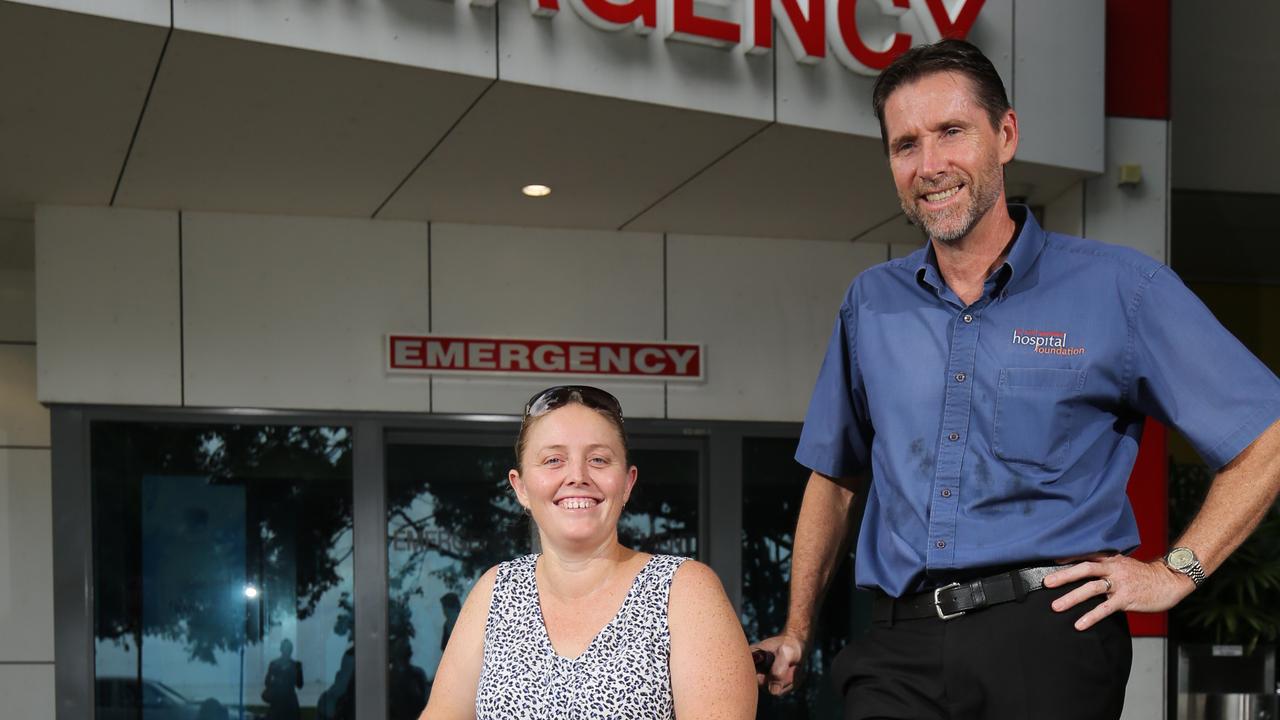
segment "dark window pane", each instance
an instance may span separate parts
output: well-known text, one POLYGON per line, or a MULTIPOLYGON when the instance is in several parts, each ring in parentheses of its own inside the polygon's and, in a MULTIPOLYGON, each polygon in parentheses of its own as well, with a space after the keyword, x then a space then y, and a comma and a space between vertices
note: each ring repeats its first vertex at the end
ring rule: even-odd
POLYGON ((99 720, 191 718, 350 718, 352 702, 352 483, 350 434, 347 428, 252 425, 209 425, 97 422, 90 428, 95 547, 95 664, 99 720))
POLYGON ((512 463, 510 446, 394 444, 388 446, 386 463, 388 508, 389 638, 388 720, 414 720, 425 706, 441 655, 471 585, 490 566, 530 552, 530 526, 509 485, 507 475, 512 463))
MULTIPOLYGON (((788 438, 743 438, 743 624, 749 639, 755 640, 774 635, 783 628, 787 615, 793 534, 809 471, 793 461, 797 440, 788 438)), ((808 662, 809 676, 797 690, 779 699, 762 692, 757 717, 771 720, 840 717, 843 707, 826 674, 833 657, 847 642, 854 631, 869 624, 869 601, 865 593, 853 591, 852 555, 842 562, 828 592, 815 632, 815 643, 808 662)))
POLYGON ((622 545, 645 552, 677 555, 696 558, 698 554, 698 537, 700 454, 697 450, 676 450, 653 448, 631 448, 629 460, 638 467, 638 480, 619 522, 619 540, 622 545))
MULTIPOLYGON (((506 437, 493 439, 493 445, 393 443, 387 447, 389 610, 389 659, 388 720, 414 720, 425 704, 445 645, 461 606, 475 580, 492 565, 532 552, 532 526, 509 486, 507 474, 512 465, 512 452, 506 437)), ((695 555, 697 550, 698 494, 701 456, 696 450, 632 449, 631 460, 640 467, 640 479, 620 520, 620 542, 643 551, 695 555)))

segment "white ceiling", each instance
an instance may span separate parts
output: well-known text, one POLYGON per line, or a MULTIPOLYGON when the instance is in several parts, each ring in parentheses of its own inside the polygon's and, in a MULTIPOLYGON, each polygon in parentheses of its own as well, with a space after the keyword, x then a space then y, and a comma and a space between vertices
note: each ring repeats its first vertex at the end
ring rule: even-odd
POLYGON ((616 229, 767 124, 759 121, 501 82, 495 84, 381 210, 378 218, 427 219, 461 222, 616 229), (522 186, 533 183, 549 185, 554 191, 547 198, 529 199, 518 192, 522 186))
POLYGON ((174 31, 166 52, 115 202, 130 207, 173 208, 367 217, 489 84, 482 79, 185 32, 174 31))
MULTIPOLYGON (((0 217, 29 219, 37 203, 430 220, 471 223, 915 243, 919 236, 899 216, 878 140, 739 118, 515 84, 130 23, 0 1, 0 217), (553 186, 553 195, 538 201, 523 197, 518 188, 533 181, 553 186)), ((1060 169, 1016 163, 1009 170, 1011 191, 1039 204, 1051 200, 1082 175, 1060 169)))
POLYGON ((156 27, 0 1, 0 217, 31 219, 34 203, 53 202, 89 205, 109 204, 167 31, 156 27))

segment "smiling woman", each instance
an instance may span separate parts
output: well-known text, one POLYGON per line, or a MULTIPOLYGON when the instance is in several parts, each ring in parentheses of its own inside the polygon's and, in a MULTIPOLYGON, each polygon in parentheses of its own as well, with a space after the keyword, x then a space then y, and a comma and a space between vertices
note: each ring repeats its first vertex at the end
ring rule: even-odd
POLYGON ((744 635, 715 573, 699 562, 671 555, 650 555, 623 546, 618 540, 618 522, 639 474, 629 463, 621 407, 612 395, 588 386, 558 386, 539 393, 526 404, 516 447, 517 466, 508 473, 515 496, 536 522, 543 552, 504 562, 484 573, 468 596, 443 657, 423 719, 521 719, 646 717, 751 718, 755 710, 754 673, 744 635))

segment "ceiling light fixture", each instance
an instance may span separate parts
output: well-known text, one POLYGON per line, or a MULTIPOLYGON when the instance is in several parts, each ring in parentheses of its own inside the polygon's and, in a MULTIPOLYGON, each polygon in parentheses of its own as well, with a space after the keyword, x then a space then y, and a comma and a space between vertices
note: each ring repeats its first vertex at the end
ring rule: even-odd
POLYGON ((535 184, 527 185, 522 188, 522 193, 530 197, 545 197, 551 193, 551 188, 545 185, 535 184))

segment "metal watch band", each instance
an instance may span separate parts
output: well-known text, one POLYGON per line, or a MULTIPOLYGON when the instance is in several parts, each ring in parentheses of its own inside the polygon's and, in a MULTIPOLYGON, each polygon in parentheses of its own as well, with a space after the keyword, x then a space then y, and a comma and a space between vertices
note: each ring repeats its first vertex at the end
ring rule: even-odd
POLYGON ((1164 558, 1164 563, 1169 569, 1187 576, 1192 580, 1197 588, 1206 580, 1206 575, 1198 558, 1191 549, 1184 547, 1174 547, 1164 558), (1183 556, 1176 565, 1173 559, 1175 555, 1183 556), (1191 562, 1185 562, 1188 557, 1191 562))
POLYGON ((1205 581, 1206 576, 1200 563, 1197 559, 1191 564, 1179 570, 1192 579, 1197 588, 1205 581))

